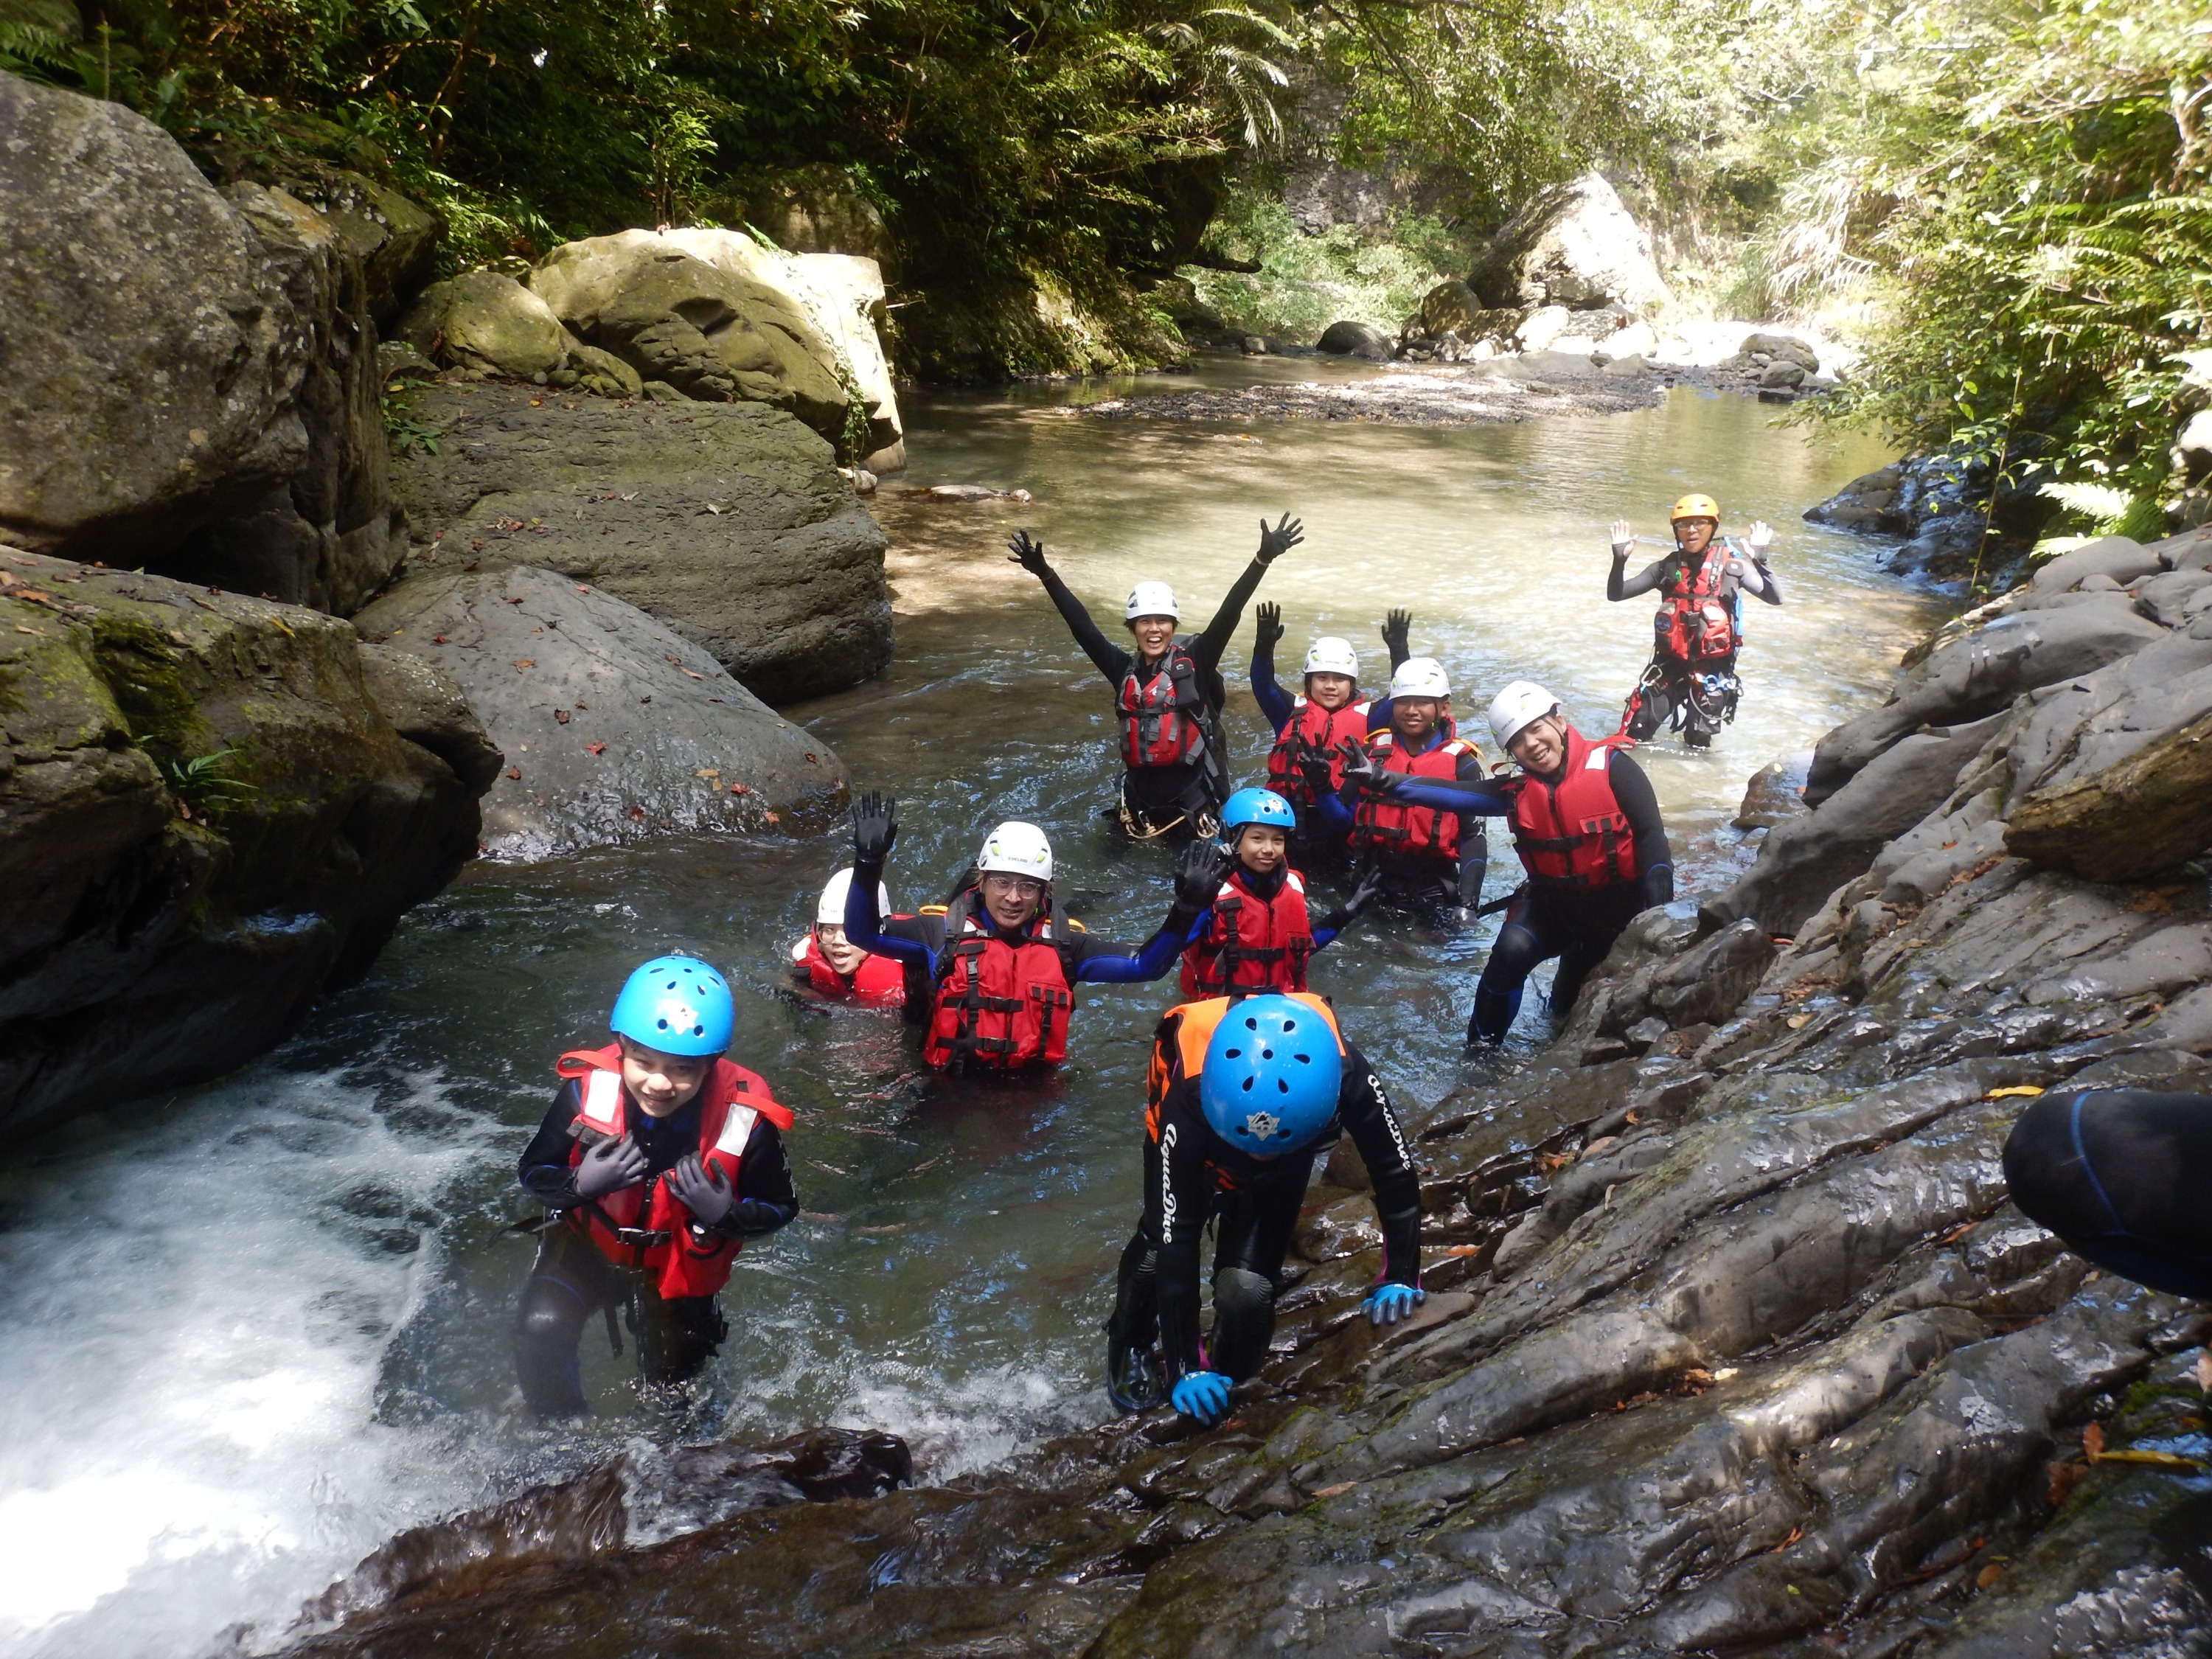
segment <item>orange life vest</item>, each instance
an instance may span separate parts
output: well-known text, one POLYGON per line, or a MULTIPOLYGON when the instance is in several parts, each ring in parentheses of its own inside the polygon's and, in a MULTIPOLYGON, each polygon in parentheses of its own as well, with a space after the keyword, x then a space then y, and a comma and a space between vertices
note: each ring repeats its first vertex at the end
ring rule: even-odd
POLYGON ((1693 665, 1733 655, 1740 647, 1734 596, 1725 592, 1725 566, 1735 552, 1724 540, 1717 538, 1693 569, 1679 563, 1671 568, 1662 586, 1662 605, 1654 617, 1659 653, 1693 665))
POLYGON ((1303 879, 1295 870, 1287 870, 1273 899, 1261 898, 1244 884, 1241 871, 1232 870, 1217 892, 1205 933, 1185 949, 1179 986, 1185 997, 1210 998, 1237 991, 1270 990, 1302 991, 1305 988, 1307 963, 1315 948, 1303 879))
MULTIPOLYGON (((1397 854, 1457 860, 1460 850, 1458 815, 1401 802, 1377 793, 1364 794, 1357 809, 1350 843, 1355 852, 1374 849, 1397 854)), ((1392 731, 1385 730, 1370 737, 1370 752, 1385 770, 1413 776, 1449 781, 1458 778, 1460 757, 1478 751, 1463 741, 1451 737, 1418 755, 1407 756, 1392 731)))
MULTIPOLYGON (((647 1274, 663 1297, 712 1296, 722 1288, 740 1249, 739 1241, 702 1228, 668 1188, 665 1174, 568 1208, 562 1221, 589 1238, 610 1261, 647 1274)), ((793 1112, 773 1100, 767 1083, 756 1073, 719 1058, 701 1091, 699 1153, 704 1164, 722 1172, 733 1193, 737 1188, 744 1150, 759 1117, 787 1133, 794 1122, 793 1112)), ((622 1136, 629 1129, 630 1104, 621 1079, 619 1044, 562 1054, 556 1067, 560 1076, 575 1082, 582 1105, 571 1127, 570 1168, 575 1168, 590 1146, 622 1136)))
POLYGON ((1121 725, 1121 758, 1130 769, 1193 764, 1203 757, 1212 711, 1204 696, 1199 666, 1179 642, 1172 645, 1162 660, 1147 672, 1133 656, 1116 697, 1121 725))
POLYGON ((821 950, 818 939, 811 932, 793 945, 793 961, 805 971, 811 987, 828 996, 853 996, 866 1002, 895 1006, 903 1002, 905 982, 903 967, 896 958, 866 953, 849 980, 839 973, 821 950))
POLYGON ((971 887, 949 906, 923 1053, 927 1064, 941 1069, 957 1062, 997 1070, 1062 1060, 1073 995, 1053 933, 1054 921, 1048 904, 1014 941, 1004 938, 979 912, 980 900, 971 887))
MULTIPOLYGON (((1146 1121, 1148 1136, 1157 1143, 1160 1132, 1159 1115, 1170 1090, 1179 1082, 1200 1076, 1206 1052, 1219 1021, 1237 999, 1218 995, 1173 1006, 1164 1014, 1159 1030, 1164 1033, 1170 1020, 1176 1023, 1172 1049, 1156 1037, 1148 1066, 1146 1121)), ((1320 995, 1302 990, 1285 993, 1322 1015, 1335 1036, 1340 1054, 1345 1050, 1341 1032, 1330 1004, 1320 995)))
POLYGON ((1331 713, 1302 696, 1294 700, 1292 718, 1287 721, 1266 759, 1267 787, 1302 810, 1313 805, 1316 794, 1302 770, 1302 763, 1310 757, 1326 757, 1330 763, 1331 793, 1342 787, 1345 760, 1337 749, 1346 738, 1358 743, 1366 737, 1370 704, 1361 701, 1331 713))
POLYGON ((1632 746, 1632 741, 1617 736, 1594 742, 1568 726, 1565 730, 1565 761, 1556 784, 1527 774, 1510 781, 1513 804, 1510 818, 1516 850, 1530 878, 1538 882, 1582 889, 1634 881, 1637 873, 1633 834, 1608 780, 1610 758, 1614 750, 1632 746))

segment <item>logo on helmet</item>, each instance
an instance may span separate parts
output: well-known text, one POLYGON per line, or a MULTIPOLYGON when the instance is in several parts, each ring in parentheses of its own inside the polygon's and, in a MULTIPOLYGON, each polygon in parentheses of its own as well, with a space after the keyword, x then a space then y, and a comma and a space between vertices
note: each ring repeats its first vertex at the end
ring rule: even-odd
POLYGON ((703 1024, 697 1012, 688 1004, 672 1000, 663 1005, 661 1011, 662 1023, 672 1028, 681 1030, 690 1030, 698 1028, 703 1024))
POLYGON ((1248 1115, 1244 1122, 1245 1132, 1255 1139, 1264 1141, 1273 1138, 1279 1126, 1280 1119, 1271 1114, 1262 1110, 1248 1115))

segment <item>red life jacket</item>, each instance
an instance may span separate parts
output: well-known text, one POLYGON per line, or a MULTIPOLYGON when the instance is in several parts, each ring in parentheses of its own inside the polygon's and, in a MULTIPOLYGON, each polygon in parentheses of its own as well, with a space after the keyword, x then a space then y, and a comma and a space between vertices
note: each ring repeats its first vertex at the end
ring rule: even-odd
MULTIPOLYGON (((726 1283, 740 1241, 702 1229, 668 1189, 664 1175, 577 1205, 563 1212, 564 1224, 586 1235, 611 1263, 645 1273, 663 1297, 712 1296, 726 1283)), ((701 1091, 699 1153, 704 1164, 722 1171, 733 1192, 738 1185, 743 1152, 759 1117, 786 1133, 793 1126, 793 1112, 774 1101, 763 1078, 724 1059, 718 1059, 701 1091)), ((626 1133, 631 1108, 620 1076, 621 1050, 618 1045, 563 1054, 556 1066, 559 1075, 576 1082, 582 1106, 571 1127, 570 1168, 575 1168, 590 1146, 626 1133)))
POLYGON ((1212 711, 1203 695, 1200 670, 1179 641, 1172 645, 1159 664, 1147 673, 1134 657, 1119 690, 1116 705, 1121 725, 1121 759, 1131 769, 1194 763, 1203 757, 1212 711))
POLYGON ((1218 891, 1205 933, 1188 946, 1182 958, 1180 987, 1186 998, 1209 998, 1246 990, 1304 991, 1308 961, 1315 948, 1303 879, 1295 870, 1288 870, 1273 899, 1261 898, 1244 884, 1242 870, 1232 870, 1218 891))
POLYGON ((1716 538, 1693 570, 1679 563, 1671 568, 1662 586, 1662 606, 1654 617, 1660 653, 1692 665, 1733 655, 1740 647, 1733 596, 1725 592, 1724 568, 1734 551, 1723 539, 1716 538))
MULTIPOLYGON (((1460 854, 1458 815, 1396 801, 1380 794, 1365 794, 1358 805, 1350 843, 1355 852, 1376 849, 1396 854, 1456 860, 1460 854)), ((1406 756, 1395 732, 1385 730, 1370 737, 1370 751, 1385 770, 1416 776, 1450 781, 1458 778, 1460 757, 1476 752, 1472 745, 1452 737, 1418 755, 1406 756)))
POLYGON ((1526 775, 1510 781, 1513 804, 1510 819, 1517 852, 1530 878, 1539 882, 1584 889, 1632 882, 1637 875, 1633 834, 1609 781, 1609 762, 1613 750, 1632 746, 1632 741, 1616 736, 1593 742, 1569 726, 1565 732, 1566 757, 1557 783, 1526 775))
POLYGON ((1358 702, 1331 713, 1302 696, 1295 699, 1293 717, 1287 721, 1266 759, 1267 787, 1302 810, 1314 805, 1316 793, 1302 771, 1302 763, 1310 757, 1326 756, 1330 763, 1331 793, 1342 787, 1345 763, 1337 748, 1346 738, 1358 743, 1366 737, 1370 704, 1358 702))
POLYGON ((1041 910, 1016 943, 1004 939, 979 912, 981 902, 972 887, 957 898, 945 915, 945 945, 941 952, 923 1052, 927 1065, 942 1068, 959 1061, 998 1070, 1062 1060, 1073 997, 1060 952, 1053 940, 1053 920, 1048 908, 1041 910))
POLYGON ((867 1002, 895 1006, 904 1002, 904 968, 896 958, 866 953, 849 981, 833 966, 821 950, 817 938, 811 932, 793 946, 793 960, 805 971, 811 988, 828 996, 851 996, 867 1002))

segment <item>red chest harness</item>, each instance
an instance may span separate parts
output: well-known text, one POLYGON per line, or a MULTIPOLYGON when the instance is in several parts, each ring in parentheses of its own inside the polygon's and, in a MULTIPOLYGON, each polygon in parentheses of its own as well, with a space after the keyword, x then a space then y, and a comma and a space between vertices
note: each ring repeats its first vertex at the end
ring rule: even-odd
POLYGON ((1654 618, 1660 653, 1689 664, 1732 656, 1741 646, 1733 599, 1723 592, 1725 564, 1733 553, 1727 543, 1717 538, 1692 570, 1678 565, 1670 572, 1662 592, 1664 602, 1654 618))
POLYGON ((1577 888, 1605 886, 1635 880, 1637 874, 1633 835, 1608 779, 1610 759, 1615 750, 1631 746, 1629 740, 1614 736, 1594 743, 1570 726, 1564 732, 1567 758, 1556 784, 1528 775, 1511 781, 1513 804, 1510 820, 1517 852, 1529 876, 1537 882, 1577 888))
MULTIPOLYGON (((726 1283, 740 1248, 739 1241, 700 1228, 659 1176, 564 1211, 563 1223, 586 1236, 610 1261, 647 1274, 663 1297, 712 1296, 726 1283)), ((743 1152, 760 1117, 787 1133, 794 1120, 790 1110, 774 1101, 763 1079, 727 1060, 718 1059, 701 1091, 699 1153, 703 1163, 722 1171, 733 1192, 738 1186, 743 1152)), ((626 1133, 631 1106, 621 1081, 619 1044, 564 1054, 556 1066, 558 1074, 576 1083, 582 1105, 571 1127, 570 1168, 575 1168, 590 1146, 626 1133)))
POLYGON ((1307 964, 1315 947, 1303 880, 1296 871, 1287 871, 1273 899, 1259 896, 1244 884, 1242 872, 1233 870, 1218 890, 1206 931, 1187 948, 1182 959, 1180 985, 1185 997, 1212 998, 1236 990, 1268 989, 1304 992, 1307 982, 1307 964))
POLYGON ((1337 749, 1346 738, 1358 743, 1366 738, 1370 704, 1361 701, 1331 713, 1302 696, 1295 699, 1293 717, 1285 726, 1266 760, 1267 787, 1301 809, 1313 805, 1316 793, 1305 777, 1301 764, 1310 757, 1326 757, 1330 762, 1331 792, 1342 787, 1345 760, 1337 749))
POLYGON ((956 899, 945 915, 946 942, 940 957, 923 1053, 927 1064, 941 1068, 958 1064, 997 1070, 1062 1060, 1073 997, 1060 950, 1053 939, 1053 920, 1048 908, 1034 919, 1018 939, 1010 942, 978 915, 979 897, 972 888, 956 899))
POLYGON ((828 996, 851 996, 866 1002, 890 1005, 903 1003, 905 981, 902 965, 894 958, 872 954, 866 954, 848 981, 822 952, 818 940, 811 932, 793 948, 793 961, 805 970, 811 988, 828 996))
MULTIPOLYGON (((1351 843, 1355 851, 1372 848, 1401 855, 1457 860, 1460 852, 1458 815, 1396 801, 1378 793, 1364 794, 1358 805, 1351 843)), ((1449 781, 1458 778, 1460 757, 1473 751, 1470 745, 1452 737, 1418 755, 1405 755, 1394 732, 1385 730, 1370 738, 1370 751, 1384 769, 1408 775, 1449 781)))
POLYGON ((1121 759, 1129 769, 1193 764, 1203 757, 1211 711, 1201 690, 1200 668, 1179 642, 1172 646, 1158 665, 1147 672, 1133 657, 1117 695, 1117 711, 1121 720, 1121 759))

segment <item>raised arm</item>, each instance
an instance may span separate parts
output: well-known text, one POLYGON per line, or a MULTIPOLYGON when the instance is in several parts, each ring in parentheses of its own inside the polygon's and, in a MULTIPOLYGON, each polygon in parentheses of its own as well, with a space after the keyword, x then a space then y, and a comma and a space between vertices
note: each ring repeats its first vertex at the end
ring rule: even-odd
POLYGON ((1195 936, 1199 924, 1219 886, 1228 858, 1214 843, 1199 839, 1186 848, 1180 860, 1171 905, 1159 928, 1137 950, 1082 935, 1069 975, 1073 981, 1094 983, 1129 983, 1154 981, 1167 974, 1195 936))
POLYGON ((1749 529, 1746 550, 1747 559, 1739 578, 1741 586, 1770 605, 1779 605, 1784 602, 1782 593, 1766 560, 1773 533, 1771 527, 1763 520, 1755 520, 1749 529))
POLYGON ((897 831, 896 799, 872 791, 860 797, 852 806, 854 874, 847 896, 844 924, 847 939, 861 949, 921 968, 933 976, 935 968, 934 952, 920 938, 888 933, 878 910, 878 895, 884 865, 897 831))
POLYGON ((1295 713, 1291 697, 1276 681, 1273 653, 1285 634, 1279 605, 1266 602, 1256 608, 1255 644, 1250 669, 1252 688, 1258 707, 1279 737, 1295 713))
POLYGON ((1019 531, 1009 542, 1009 558, 1037 577, 1062 617, 1078 644, 1110 684, 1118 687, 1128 671, 1131 654, 1107 639, 1083 605, 1045 561, 1043 545, 1031 538, 1026 531, 1019 531))
POLYGON ((1393 609, 1388 611, 1379 631, 1385 644, 1393 673, 1410 657, 1410 629, 1413 613, 1407 609, 1393 609))
POLYGON ((1285 513, 1279 524, 1271 528, 1262 518, 1260 548, 1225 597, 1212 620, 1188 648, 1191 658, 1206 671, 1215 672, 1227 650, 1245 608, 1272 562, 1303 540, 1302 526, 1285 513))

